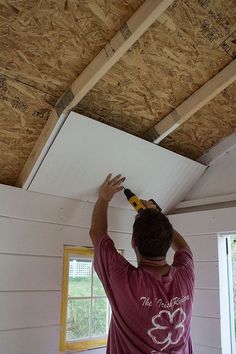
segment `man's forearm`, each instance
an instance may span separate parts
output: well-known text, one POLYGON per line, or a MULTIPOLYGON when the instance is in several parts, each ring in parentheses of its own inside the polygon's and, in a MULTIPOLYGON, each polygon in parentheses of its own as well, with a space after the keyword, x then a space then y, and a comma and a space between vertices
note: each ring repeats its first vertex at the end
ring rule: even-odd
POLYGON ((190 248, 189 246, 182 236, 175 230, 173 230, 173 237, 171 245, 171 248, 175 251, 177 251, 182 248, 190 248))
POLYGON ((109 202, 101 198, 98 198, 93 210, 92 217, 90 232, 90 236, 93 243, 94 245, 98 238, 108 233, 107 232, 108 225, 107 221, 108 203, 109 202))

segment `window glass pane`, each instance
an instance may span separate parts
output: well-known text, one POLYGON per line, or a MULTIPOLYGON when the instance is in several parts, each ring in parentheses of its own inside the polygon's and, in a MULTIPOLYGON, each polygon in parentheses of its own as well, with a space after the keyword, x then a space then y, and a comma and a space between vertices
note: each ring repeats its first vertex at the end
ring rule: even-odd
POLYGON ((106 296, 103 286, 96 272, 95 271, 94 269, 93 272, 93 296, 106 296))
POLYGON ((108 313, 108 300, 106 299, 93 299, 92 304, 92 316, 91 321, 92 331, 91 333, 92 337, 100 336, 108 334, 107 333, 108 313))
POLYGON ((68 300, 67 317, 67 327, 66 340, 69 341, 89 337, 89 318, 90 304, 90 300, 88 299, 83 299, 81 300, 68 300))
POLYGON ((92 264, 91 260, 88 260, 80 258, 70 257, 69 266, 69 280, 68 293, 68 297, 90 297, 91 295, 91 272, 92 264))

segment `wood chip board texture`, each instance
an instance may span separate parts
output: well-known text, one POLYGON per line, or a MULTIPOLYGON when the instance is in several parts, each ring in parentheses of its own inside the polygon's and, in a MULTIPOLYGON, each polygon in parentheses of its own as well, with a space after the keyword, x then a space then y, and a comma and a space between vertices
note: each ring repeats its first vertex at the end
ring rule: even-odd
POLYGON ((113 36, 120 27, 136 10, 142 4, 143 0, 127 0, 122 2, 113 0, 85 0, 81 1, 69 0, 44 0, 36 2, 32 0, 2 0, 0 4, 0 108, 1 115, 0 126, 0 183, 14 185, 18 176, 45 124, 51 110, 58 98, 113 36))
POLYGON ((186 122, 175 131, 163 140, 160 145, 182 155, 193 159, 197 159, 210 149, 213 146, 236 130, 236 83, 234 83, 214 98, 211 102, 196 113, 186 122))
POLYGON ((130 17, 142 3, 144 0, 128 0, 124 1, 108 0, 44 0, 40 1, 28 0, 5 0, 0 2, 0 71, 11 77, 31 85, 43 91, 57 96, 61 95, 120 28, 122 23, 130 17))
POLYGON ((0 113, 1 117, 0 122, 0 183, 5 184, 14 185, 16 180, 36 141, 41 132, 50 113, 54 101, 54 97, 44 93, 34 88, 0 74, 0 113))
POLYGON ((224 1, 211 0, 191 1, 180 0, 173 3, 165 12, 136 43, 87 95, 77 106, 76 111, 138 136, 143 136, 147 131, 229 63, 233 59, 235 44, 229 41, 234 38, 236 11, 236 2, 228 0, 224 1), (223 45, 226 41, 231 43, 230 51, 223 45))
MULTIPOLYGON (((203 173, 206 167, 196 162, 171 152, 156 145, 73 112, 71 112, 43 161, 29 188, 32 191, 60 196, 92 202, 96 201, 98 188, 110 171, 115 174, 122 173, 127 179, 125 185, 130 188, 141 197, 146 199, 155 198, 164 210, 168 210, 181 201, 193 185, 203 173)), ((125 195, 121 193, 114 198, 110 205, 127 209, 128 205, 125 195)))

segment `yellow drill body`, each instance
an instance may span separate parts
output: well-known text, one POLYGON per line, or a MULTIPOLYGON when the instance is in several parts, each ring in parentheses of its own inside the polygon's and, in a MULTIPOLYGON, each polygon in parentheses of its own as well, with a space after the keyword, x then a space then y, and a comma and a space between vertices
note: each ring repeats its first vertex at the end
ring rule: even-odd
POLYGON ((128 189, 124 189, 124 192, 129 202, 136 211, 138 212, 143 209, 145 209, 145 207, 140 199, 132 192, 128 189))
MULTIPOLYGON (((134 209, 138 212, 140 212, 140 210, 145 209, 145 207, 141 200, 132 192, 131 191, 130 189, 124 188, 124 194, 126 195, 127 199, 134 209)), ((162 210, 160 206, 154 201, 156 200, 150 199, 151 202, 156 206, 157 210, 161 212, 162 210)))

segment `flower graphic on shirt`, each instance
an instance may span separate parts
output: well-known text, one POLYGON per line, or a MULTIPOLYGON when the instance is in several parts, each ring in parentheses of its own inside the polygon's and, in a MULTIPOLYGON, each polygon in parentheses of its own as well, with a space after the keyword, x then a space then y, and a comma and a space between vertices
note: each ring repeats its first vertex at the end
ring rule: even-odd
POLYGON ((152 319, 152 323, 154 327, 148 330, 148 334, 152 339, 154 343, 164 346, 160 350, 162 351, 168 347, 169 345, 173 345, 177 344, 183 335, 185 331, 184 323, 186 318, 186 314, 182 308, 178 308, 173 312, 165 310, 160 311, 159 314, 155 315, 152 319))

